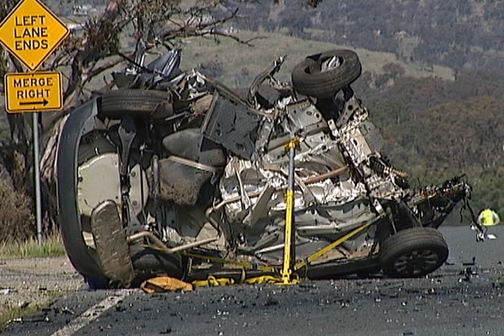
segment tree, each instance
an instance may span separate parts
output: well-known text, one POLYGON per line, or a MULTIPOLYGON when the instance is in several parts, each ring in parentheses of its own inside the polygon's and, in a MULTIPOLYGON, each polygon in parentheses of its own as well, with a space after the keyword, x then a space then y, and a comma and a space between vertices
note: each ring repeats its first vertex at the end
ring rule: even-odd
MULTIPOLYGON (((57 70, 62 72, 67 80, 63 90, 64 110, 53 114, 45 114, 39 125, 44 133, 49 136, 41 162, 41 173, 45 188, 48 192, 49 204, 55 204, 55 200, 50 201, 56 180, 53 167, 60 123, 72 108, 87 100, 93 94, 93 90, 89 87, 94 79, 108 71, 113 67, 123 62, 133 62, 134 52, 140 45, 147 51, 160 47, 172 50, 180 39, 191 37, 231 38, 240 43, 251 45, 249 41, 244 41, 220 28, 237 16, 238 8, 229 8, 226 0, 207 0, 194 2, 188 6, 187 1, 175 0, 109 0, 102 15, 97 17, 89 17, 82 27, 82 31, 71 34, 49 60, 43 65, 41 70, 57 70), (121 42, 125 39, 130 39, 134 42, 132 49, 121 42)), ((10 130, 10 145, 14 150, 5 152, 2 158, 12 178, 14 190, 29 194, 29 185, 32 180, 29 175, 29 155, 32 142, 29 124, 23 114, 11 114, 7 113, 10 130)), ((2 49, 0 60, 0 75, 10 72, 22 72, 23 68, 15 58, 2 49)), ((11 11, 20 0, 4 0, 0 6, 0 22, 11 11)), ((109 89, 106 85, 103 90, 109 89)))

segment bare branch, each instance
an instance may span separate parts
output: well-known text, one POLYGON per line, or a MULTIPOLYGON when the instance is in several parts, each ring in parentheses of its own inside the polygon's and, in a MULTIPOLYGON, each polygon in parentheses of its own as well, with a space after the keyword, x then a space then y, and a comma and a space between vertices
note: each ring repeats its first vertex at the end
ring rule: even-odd
POLYGON ((110 69, 123 61, 122 57, 117 59, 113 60, 97 68, 93 68, 92 70, 87 72, 87 77, 85 81, 84 80, 84 84, 90 82, 92 78, 93 78, 106 71, 110 69))
POLYGON ((168 18, 173 27, 164 31, 159 34, 159 39, 162 41, 169 41, 182 38, 209 36, 229 38, 239 43, 244 44, 249 46, 253 46, 252 41, 263 38, 264 37, 256 37, 245 40, 236 35, 217 29, 220 27, 236 18, 238 14, 238 10, 237 8, 232 11, 229 11, 228 14, 221 18, 216 19, 208 13, 222 2, 216 1, 204 7, 192 8, 180 14, 186 17, 185 21, 182 19, 168 18))

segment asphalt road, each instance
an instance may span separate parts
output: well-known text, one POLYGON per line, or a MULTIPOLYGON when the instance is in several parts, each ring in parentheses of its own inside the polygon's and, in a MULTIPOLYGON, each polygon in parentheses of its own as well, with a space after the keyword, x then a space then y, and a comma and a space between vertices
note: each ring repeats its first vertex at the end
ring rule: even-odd
POLYGON ((305 282, 292 286, 264 285, 199 288, 192 292, 177 292, 146 294, 139 290, 95 291, 82 290, 69 294, 55 302, 51 307, 21 322, 13 323, 2 335, 202 335, 404 335, 504 335, 503 313, 504 307, 504 269, 501 261, 504 255, 504 228, 497 227, 490 230, 503 238, 476 244, 474 232, 464 228, 442 228, 450 248, 450 255, 447 264, 428 277, 417 279, 388 279, 379 277, 367 279, 346 279, 327 281, 305 282))

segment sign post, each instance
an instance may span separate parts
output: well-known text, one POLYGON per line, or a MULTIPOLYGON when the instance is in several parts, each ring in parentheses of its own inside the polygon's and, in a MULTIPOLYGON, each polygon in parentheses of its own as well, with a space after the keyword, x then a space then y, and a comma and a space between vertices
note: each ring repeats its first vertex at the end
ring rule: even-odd
POLYGON ((5 108, 8 113, 32 112, 33 122, 34 168, 37 234, 39 245, 42 241, 40 178, 39 155, 38 111, 53 111, 62 110, 63 104, 61 82, 61 76, 59 72, 35 72, 69 34, 69 30, 63 22, 58 18, 39 0, 21 0, 0 24, 0 41, 7 50, 32 72, 26 73, 14 73, 6 74, 4 79, 5 89, 5 108))

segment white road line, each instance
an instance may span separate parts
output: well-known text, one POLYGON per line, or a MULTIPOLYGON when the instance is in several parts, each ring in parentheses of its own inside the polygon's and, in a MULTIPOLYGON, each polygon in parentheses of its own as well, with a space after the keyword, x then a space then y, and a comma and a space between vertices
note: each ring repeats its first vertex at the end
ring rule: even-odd
POLYGON ((128 290, 122 290, 115 295, 107 297, 103 300, 92 307, 70 322, 68 325, 52 334, 51 336, 66 336, 71 335, 97 318, 104 312, 110 308, 114 306, 133 292, 134 291, 128 290))

